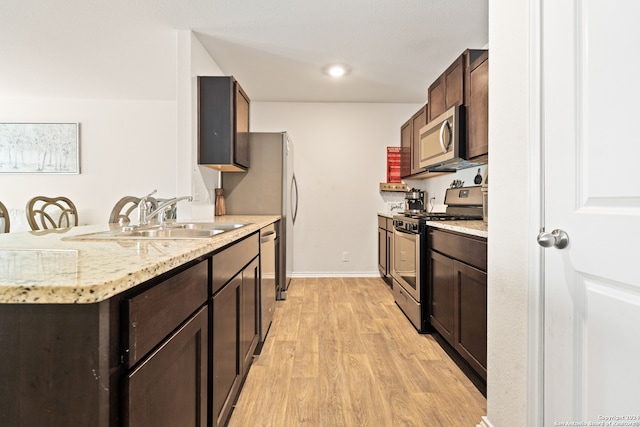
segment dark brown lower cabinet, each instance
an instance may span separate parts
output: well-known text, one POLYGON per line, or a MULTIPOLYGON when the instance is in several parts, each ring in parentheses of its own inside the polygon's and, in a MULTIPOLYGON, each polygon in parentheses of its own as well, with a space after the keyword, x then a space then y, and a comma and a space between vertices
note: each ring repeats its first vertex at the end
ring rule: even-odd
POLYGON ((242 275, 238 274, 223 288, 213 298, 213 311, 212 322, 213 326, 212 347, 213 373, 212 379, 213 403, 213 426, 223 425, 231 410, 232 405, 240 386, 241 379, 239 349, 238 345, 239 313, 239 305, 242 280, 242 275))
POLYGON ((456 321, 454 337, 454 347, 458 352, 482 378, 486 380, 487 343, 487 275, 484 271, 454 260, 454 317, 456 321))
POLYGON ((454 271, 453 260, 436 252, 431 251, 431 257, 430 268, 432 275, 431 281, 432 285, 431 290, 431 324, 449 343, 453 342, 454 338, 454 271))
POLYGON ((125 388, 126 394, 125 425, 135 427, 207 426, 207 373, 208 309, 203 307, 127 376, 125 388))
POLYGON ((225 424, 251 362, 258 338, 259 237, 257 232, 226 247, 172 270, 102 302, 91 304, 0 304, 0 426, 33 427, 94 426, 107 427, 220 426, 225 424))
POLYGON ((430 320, 433 327, 483 380, 486 380, 487 342, 487 304, 486 239, 435 229, 429 229, 430 260, 429 265, 430 269, 431 311, 430 320))
POLYGON ((224 426, 228 419, 234 403, 239 393, 242 380, 247 373, 258 341, 258 322, 259 260, 258 254, 259 246, 258 234, 257 233, 223 251, 212 255, 212 287, 213 291, 211 321, 212 336, 211 341, 212 368, 211 385, 212 395, 211 412, 212 426, 224 426))
POLYGON ((240 354, 242 358, 241 371, 243 377, 248 371, 257 345, 259 332, 258 311, 260 277, 259 274, 259 261, 256 257, 242 272, 241 304, 240 335, 240 354))

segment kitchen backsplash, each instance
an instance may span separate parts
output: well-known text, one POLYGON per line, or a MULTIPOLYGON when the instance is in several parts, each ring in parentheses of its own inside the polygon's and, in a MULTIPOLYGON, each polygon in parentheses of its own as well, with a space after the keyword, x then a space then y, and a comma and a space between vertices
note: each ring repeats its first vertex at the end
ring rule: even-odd
MULTIPOLYGON (((479 171, 481 178, 489 165, 481 165, 483 166, 469 168, 427 179, 405 179, 404 181, 409 188, 415 188, 423 190, 427 192, 427 209, 434 212, 444 212, 446 208, 444 200, 446 189, 450 188, 451 183, 455 180, 463 181, 463 186, 475 186, 474 180, 479 171)), ((402 198, 405 195, 401 194, 402 198)))

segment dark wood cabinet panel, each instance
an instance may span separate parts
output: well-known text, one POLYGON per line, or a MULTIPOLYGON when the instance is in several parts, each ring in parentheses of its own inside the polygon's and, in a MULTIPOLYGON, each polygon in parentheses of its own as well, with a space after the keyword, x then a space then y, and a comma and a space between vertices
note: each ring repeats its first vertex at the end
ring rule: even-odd
POLYGON ((420 157, 419 152, 420 138, 419 140, 420 129, 427 124, 427 104, 414 114, 414 115, 411 119, 412 136, 411 143, 411 154, 412 160, 411 173, 416 174, 422 172, 423 170, 420 166, 420 157))
POLYGON ((481 377, 486 380, 487 344, 487 274, 483 271, 454 260, 455 294, 455 310, 456 326, 454 347, 481 377))
POLYGON ((212 378, 212 395, 213 426, 223 425, 230 412, 235 396, 239 390, 241 378, 238 339, 240 296, 242 281, 242 276, 240 272, 219 292, 213 297, 212 330, 212 359, 213 363, 212 378))
POLYGON ((241 309, 240 330, 240 354, 242 358, 242 376, 246 375, 250 366, 253 355, 258 342, 258 330, 259 324, 258 320, 259 282, 260 278, 259 273, 259 262, 257 257, 242 271, 241 309))
POLYGON ((125 425, 133 427, 207 426, 207 343, 208 339, 207 326, 208 322, 207 307, 202 307, 192 318, 128 375, 125 386, 127 397, 125 407, 125 425))
POLYGON ((461 54, 428 89, 428 122, 437 117, 448 109, 455 105, 460 105, 464 104, 464 79, 465 53, 461 54))
POLYGON ((431 317, 432 325, 479 376, 486 381, 487 340, 487 277, 486 270, 487 250, 486 239, 438 229, 430 228, 428 232, 429 237, 430 259, 431 317))
POLYGON ((393 238, 393 220, 383 216, 378 216, 378 266, 380 274, 387 284, 391 286, 392 282, 392 274, 393 238))
POLYGON ((453 342, 454 332, 454 271, 453 260, 436 252, 430 251, 430 257, 431 285, 431 325, 449 342, 453 342))
POLYGON ((406 122, 401 127, 401 177, 405 178, 424 171, 419 167, 419 132, 422 127, 426 125, 427 111, 427 105, 425 104, 406 122))
POLYGON ((259 333, 258 310, 260 280, 259 271, 259 234, 255 233, 243 240, 213 255, 212 264, 212 337, 211 342, 212 366, 211 387, 212 391, 211 408, 212 426, 221 426, 226 423, 241 387, 242 380, 247 373, 257 346, 259 333))
POLYGON ((170 271, 102 302, 91 304, 0 304, 0 361, 14 361, 0 364, 0 426, 102 426, 106 427, 139 426, 219 426, 226 422, 250 364, 258 338, 259 240, 257 232, 235 243, 170 271), (224 279, 214 274, 214 259, 219 273, 233 275, 224 279), (222 281, 214 292, 212 285, 216 278, 222 281))
POLYGON ((78 426, 119 426, 117 406, 110 406, 110 390, 120 387, 119 341, 117 324, 112 326, 108 320, 112 307, 109 301, 93 304, 0 304, 0 426, 40 426, 55 427, 78 426))
POLYGON ((403 178, 407 177, 411 175, 412 159, 412 134, 411 119, 410 119, 401 126, 401 177, 403 178))
POLYGON ((466 95, 467 115, 467 158, 471 159, 480 157, 488 154, 488 76, 489 68, 488 51, 484 51, 478 58, 467 67, 466 84, 467 93, 466 95))
POLYGON ((247 168, 250 166, 249 149, 249 140, 250 108, 250 99, 238 83, 236 81, 235 88, 235 148, 233 152, 235 163, 247 168))
POLYGON ((208 289, 208 261, 203 261, 171 277, 150 289, 127 300, 127 307, 128 319, 124 319, 129 331, 126 337, 125 353, 128 357, 128 367, 132 366, 156 346, 187 318, 207 301, 208 289))
POLYGON ((433 120, 448 109, 456 105, 464 105, 466 128, 465 159, 471 159, 482 162, 488 154, 488 50, 476 49, 467 49, 433 82, 428 91, 428 121, 433 120))
POLYGON ((387 273, 387 254, 388 250, 387 243, 387 232, 385 228, 378 228, 378 265, 380 274, 384 278, 387 273))
POLYGON ((460 260, 483 270, 487 269, 487 247, 486 240, 480 237, 459 234, 454 232, 446 232, 432 229, 429 233, 428 245, 431 248, 454 259, 460 260))
POLYGON ((248 137, 249 125, 249 110, 250 100, 239 84, 232 76, 199 76, 198 81, 198 163, 222 171, 244 171, 250 166, 248 137))

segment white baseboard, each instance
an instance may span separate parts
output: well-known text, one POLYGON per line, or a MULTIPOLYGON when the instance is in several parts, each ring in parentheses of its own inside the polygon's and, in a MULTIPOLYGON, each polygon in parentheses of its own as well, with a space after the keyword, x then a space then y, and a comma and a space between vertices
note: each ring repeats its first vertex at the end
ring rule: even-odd
POLYGON ((356 277, 364 277, 369 278, 376 277, 380 277, 380 273, 377 271, 373 272, 369 271, 358 271, 354 272, 298 272, 292 273, 291 278, 334 278, 347 277, 351 278, 356 277))
POLYGON ((475 427, 494 427, 493 425, 486 416, 483 416, 481 422, 475 427))

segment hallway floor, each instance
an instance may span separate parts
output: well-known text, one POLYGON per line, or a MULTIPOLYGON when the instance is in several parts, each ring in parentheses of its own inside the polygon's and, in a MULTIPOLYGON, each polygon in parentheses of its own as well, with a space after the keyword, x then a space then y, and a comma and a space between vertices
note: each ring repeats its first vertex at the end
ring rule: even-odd
POLYGON ((277 301, 274 320, 261 353, 254 361, 229 422, 232 427, 263 426, 283 427, 304 425, 328 427, 341 426, 443 426, 450 427, 475 426, 486 413, 486 400, 430 335, 419 335, 394 302, 388 286, 379 278, 315 278, 311 279, 294 279, 290 286, 287 301, 277 301))

